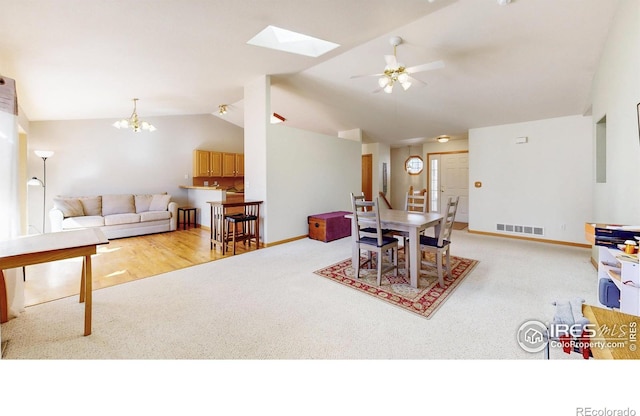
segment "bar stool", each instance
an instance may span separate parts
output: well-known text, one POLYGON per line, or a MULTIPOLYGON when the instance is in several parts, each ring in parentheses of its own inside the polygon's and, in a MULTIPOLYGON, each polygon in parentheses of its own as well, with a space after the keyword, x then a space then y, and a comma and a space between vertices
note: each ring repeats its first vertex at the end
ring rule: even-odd
POLYGON ((178 217, 178 227, 180 224, 180 219, 182 215, 182 221, 183 229, 186 229, 187 225, 191 226, 193 223, 193 227, 197 227, 196 221, 196 217, 197 213, 196 212, 197 208, 188 206, 183 207, 179 207, 177 211, 178 217), (193 214, 193 222, 191 219, 191 214, 193 214))
POLYGON ((244 208, 244 213, 230 214, 225 216, 225 232, 223 244, 223 255, 226 250, 227 243, 231 242, 232 246, 233 255, 236 255, 236 242, 242 241, 246 244, 248 240, 249 248, 251 247, 251 240, 255 240, 256 244, 256 248, 259 248, 259 232, 258 227, 259 211, 259 207, 258 203, 253 205, 246 205, 244 208), (241 230, 237 230, 239 225, 241 225, 241 230))

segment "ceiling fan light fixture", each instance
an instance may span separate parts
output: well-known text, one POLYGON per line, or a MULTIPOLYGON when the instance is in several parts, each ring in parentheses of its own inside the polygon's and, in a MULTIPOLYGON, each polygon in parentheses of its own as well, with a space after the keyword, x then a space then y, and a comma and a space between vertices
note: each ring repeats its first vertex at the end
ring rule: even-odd
POLYGON ((393 85, 390 81, 384 88, 384 92, 389 94, 392 93, 393 89, 393 85))
POLYGON ((379 77, 378 83, 381 89, 388 85, 389 81, 390 80, 386 77, 381 77, 380 79, 379 77))
POLYGON ((400 73, 397 78, 399 82, 403 83, 407 83, 409 80, 409 75, 405 72, 401 73, 400 73))
POLYGON ((401 84, 402 86, 405 91, 408 90, 411 85, 412 85, 411 82, 405 81, 407 82, 401 82, 401 84))

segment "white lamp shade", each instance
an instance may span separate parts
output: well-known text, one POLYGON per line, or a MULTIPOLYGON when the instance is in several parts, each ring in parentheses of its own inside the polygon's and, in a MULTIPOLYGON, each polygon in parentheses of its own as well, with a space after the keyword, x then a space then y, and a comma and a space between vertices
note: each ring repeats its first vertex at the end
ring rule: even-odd
POLYGON ((384 86, 384 91, 385 93, 389 93, 390 94, 392 92, 393 88, 392 84, 388 84, 385 88, 384 86))
POLYGON ((27 185, 32 186, 44 186, 43 182, 39 179, 35 177, 32 177, 29 181, 28 179, 27 185))
POLYGON ((51 151, 39 150, 35 150, 34 153, 39 157, 44 158, 48 158, 53 156, 55 152, 51 151))

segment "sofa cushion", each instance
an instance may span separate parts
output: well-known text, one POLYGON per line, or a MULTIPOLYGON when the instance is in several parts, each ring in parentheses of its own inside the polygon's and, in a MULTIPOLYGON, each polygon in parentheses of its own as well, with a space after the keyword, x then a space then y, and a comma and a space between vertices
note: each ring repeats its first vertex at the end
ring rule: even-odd
POLYGON ((76 217, 70 217, 63 220, 62 225, 63 229, 70 229, 92 227, 100 227, 104 225, 104 220, 102 216, 78 216, 76 217))
POLYGON ((150 221, 170 219, 171 218, 171 214, 169 211, 165 210, 166 211, 150 211, 144 212, 140 214, 140 220, 141 222, 150 221))
POLYGON ((139 195, 134 195, 134 198, 136 213, 139 213, 149 211, 149 209, 153 196, 154 195, 148 194, 143 194, 139 195))
POLYGON ((83 207, 84 215, 89 216, 102 216, 102 196, 88 196, 86 197, 80 197, 79 199, 83 207))
POLYGON ((163 194, 154 194, 151 203, 149 207, 149 211, 166 211, 168 207, 170 201, 171 195, 163 194))
POLYGON ((123 213, 119 214, 115 214, 104 216, 104 226, 112 225, 116 225, 134 223, 140 223, 140 215, 135 213, 123 213))
POLYGON ((116 214, 134 213, 136 212, 134 202, 134 198, 133 194, 123 194, 119 195, 102 195, 102 215, 105 216, 116 214))
POLYGON ((63 214, 63 218, 85 216, 82 204, 78 198, 71 198, 59 197, 54 199, 54 208, 60 210, 63 214))

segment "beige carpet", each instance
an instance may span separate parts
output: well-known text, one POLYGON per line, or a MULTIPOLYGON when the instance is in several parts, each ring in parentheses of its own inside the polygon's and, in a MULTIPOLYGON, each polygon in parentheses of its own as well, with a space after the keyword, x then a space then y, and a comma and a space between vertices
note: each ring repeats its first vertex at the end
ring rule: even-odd
POLYGON ((520 349, 515 340, 516 329, 527 319, 549 319, 553 314, 552 301, 577 296, 596 302, 595 272, 589 261, 590 250, 471 234, 454 230, 452 254, 479 260, 479 264, 431 319, 427 320, 332 282, 312 272, 345 259, 350 251, 350 240, 346 238, 330 243, 305 239, 100 290, 94 292, 93 335, 82 337, 83 307, 72 297, 30 307, 20 317, 2 325, 2 340, 9 340, 5 358, 32 358, 93 359, 116 358, 301 359, 314 358, 337 359, 407 358, 418 359, 486 358, 540 359, 520 349))

